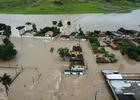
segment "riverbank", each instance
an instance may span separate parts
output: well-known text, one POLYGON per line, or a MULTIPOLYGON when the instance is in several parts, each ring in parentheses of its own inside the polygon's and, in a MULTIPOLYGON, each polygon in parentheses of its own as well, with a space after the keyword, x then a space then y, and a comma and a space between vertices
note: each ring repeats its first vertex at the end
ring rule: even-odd
POLYGON ((37 15, 15 14, 0 14, 0 23, 4 23, 11 26, 12 32, 12 36, 16 37, 19 36, 19 31, 15 28, 19 26, 25 25, 26 21, 27 22, 35 23, 37 27, 38 30, 47 26, 52 26, 52 21, 56 20, 57 21, 62 20, 63 22, 67 20, 67 21, 71 21, 71 26, 67 27, 66 32, 66 34, 70 34, 71 32, 75 31, 75 27, 76 25, 80 25, 84 32, 98 30, 105 31, 109 30, 110 31, 115 31, 119 29, 121 27, 123 27, 127 29, 140 31, 140 26, 139 28, 140 22, 138 21, 140 18, 140 10, 135 10, 130 13, 122 13, 100 14, 65 14, 57 15, 53 14, 49 15, 37 15))
POLYGON ((119 2, 114 1, 114 3, 112 2, 101 2, 97 1, 83 2, 76 2, 78 1, 70 2, 64 2, 64 4, 60 5, 53 4, 52 1, 46 1, 48 0, 37 3, 29 4, 30 5, 23 4, 23 6, 21 5, 22 6, 17 5, 13 7, 12 6, 10 7, 10 4, 6 4, 9 5, 8 7, 6 6, 5 6, 0 9, 0 13, 13 14, 73 14, 90 13, 111 13, 118 12, 116 13, 123 12, 131 12, 132 10, 139 9, 140 7, 140 3, 124 2, 123 1, 119 2))

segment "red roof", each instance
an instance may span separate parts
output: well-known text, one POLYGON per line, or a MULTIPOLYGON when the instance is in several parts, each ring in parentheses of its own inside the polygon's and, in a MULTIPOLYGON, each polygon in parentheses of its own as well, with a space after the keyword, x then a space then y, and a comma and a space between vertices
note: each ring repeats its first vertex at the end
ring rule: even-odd
POLYGON ((110 46, 114 49, 117 49, 119 47, 112 42, 108 44, 110 45, 108 46, 110 46))

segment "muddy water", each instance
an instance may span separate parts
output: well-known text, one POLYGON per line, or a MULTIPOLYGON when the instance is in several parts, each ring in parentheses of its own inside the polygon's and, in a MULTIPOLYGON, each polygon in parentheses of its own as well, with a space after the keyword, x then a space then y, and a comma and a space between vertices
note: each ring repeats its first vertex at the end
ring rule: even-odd
POLYGON ((108 49, 110 52, 115 53, 117 57, 120 60, 115 64, 96 64, 95 56, 92 52, 91 50, 88 42, 80 42, 83 49, 83 55, 85 59, 85 61, 88 65, 88 70, 85 76, 68 76, 63 74, 63 70, 66 68, 66 64, 62 62, 57 53, 57 49, 61 47, 67 47, 71 49, 73 45, 77 44, 79 42, 77 41, 63 41, 57 40, 49 42, 50 41, 45 41, 44 39, 24 38, 11 38, 11 41, 15 44, 16 48, 18 51, 16 58, 8 62, 0 62, 0 64, 4 66, 8 66, 9 64, 12 66, 17 66, 21 67, 21 65, 22 65, 24 69, 23 71, 10 87, 10 89, 9 100, 94 100, 96 92, 97 94, 97 100, 102 100, 103 97, 104 99, 105 100, 113 100, 113 99, 106 85, 101 73, 101 70, 106 69, 113 69, 118 70, 122 72, 140 72, 140 63, 126 59, 126 57, 121 56, 120 52, 118 51, 114 51, 109 48, 108 49), (50 54, 50 48, 54 46, 54 52, 50 54))
MULTIPOLYGON (((66 76, 62 74, 63 69, 65 69, 65 65, 62 62, 57 53, 57 49, 61 47, 68 47, 70 48, 78 42, 74 41, 62 41, 58 40, 50 42, 44 41, 43 39, 23 38, 10 38, 15 45, 18 51, 16 58, 8 62, 0 62, 1 65, 5 66, 9 66, 9 62, 13 66, 19 66, 19 67, 23 66, 25 68, 21 74, 15 81, 10 88, 9 100, 94 100, 95 96, 95 93, 97 93, 97 100, 102 100, 103 97, 106 100, 113 100, 112 96, 111 96, 109 91, 101 74, 101 69, 114 69, 118 70, 122 72, 140 72, 140 63, 135 62, 130 60, 125 57, 121 56, 120 52, 108 49, 110 52, 115 53, 118 59, 119 59, 118 63, 114 64, 97 65, 95 60, 95 56, 92 52, 89 46, 88 42, 80 42, 83 49, 83 54, 85 59, 88 64, 88 70, 86 75, 81 77, 77 76, 66 76), (49 53, 50 47, 54 47, 54 53, 49 53)), ((75 25, 79 24, 85 31, 97 29, 104 30, 115 30, 122 26, 126 28, 140 30, 138 26, 140 24, 139 19, 140 21, 140 9, 127 14, 91 14, 57 15, 18 15, 0 14, 0 22, 8 24, 12 26, 13 36, 18 36, 18 32, 15 28, 16 26, 23 25, 28 21, 33 22, 37 24, 38 28, 48 25, 52 25, 51 20, 68 20, 72 21, 73 26, 69 27, 69 32, 75 29, 75 25)))
POLYGON ((72 27, 70 27, 70 30, 73 31, 75 30, 75 28, 74 26, 79 24, 83 29, 85 31, 92 31, 96 29, 97 30, 104 30, 102 31, 111 30, 116 30, 121 27, 138 30, 140 31, 140 27, 137 25, 140 25, 140 10, 134 10, 133 12, 129 13, 118 14, 114 13, 108 14, 74 14, 56 15, 29 15, 11 14, 0 14, 0 23, 5 23, 11 25, 12 27, 13 36, 18 36, 18 32, 15 27, 23 25, 27 22, 32 22, 37 24, 38 29, 43 27, 46 26, 51 26, 53 20, 63 20, 61 21, 70 20, 72 23, 72 27))

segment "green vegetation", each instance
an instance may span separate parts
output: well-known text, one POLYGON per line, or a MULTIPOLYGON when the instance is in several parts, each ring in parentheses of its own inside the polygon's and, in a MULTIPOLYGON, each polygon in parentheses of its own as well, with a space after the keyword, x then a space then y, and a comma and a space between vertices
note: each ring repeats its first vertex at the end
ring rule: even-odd
POLYGON ((0 30, 3 30, 3 33, 0 33, 0 35, 4 35, 9 38, 11 34, 11 27, 8 25, 6 25, 2 23, 0 23, 0 30))
POLYGON ((59 33, 60 35, 60 29, 56 27, 46 27, 42 29, 39 30, 41 31, 39 31, 34 35, 37 36, 45 36, 45 33, 49 32, 47 31, 52 31, 53 33, 52 37, 54 37, 58 35, 59 33))
POLYGON ((12 78, 11 80, 10 75, 7 75, 6 73, 1 77, 0 75, 0 82, 5 86, 7 97, 8 95, 9 87, 11 84, 12 82, 12 78))
POLYGON ((106 51, 104 47, 100 47, 100 43, 99 42, 98 37, 93 36, 93 34, 91 33, 93 32, 89 32, 90 35, 92 35, 92 37, 89 38, 90 43, 93 51, 95 53, 99 53, 103 55, 103 57, 98 57, 97 55, 96 62, 99 63, 101 62, 104 63, 102 62, 107 63, 113 63, 117 62, 117 60, 114 54, 110 53, 107 51, 106 51), (102 58, 103 62, 101 60, 102 58))
POLYGON ((25 14, 23 13, 30 14, 56 14, 69 13, 73 14, 74 13, 102 13, 119 12, 126 12, 131 11, 131 10, 140 8, 140 1, 138 0, 80 0, 82 1, 78 0, 0 0, 0 13, 20 13, 25 14), (136 1, 138 2, 135 2, 136 1))
POLYGON ((63 25, 61 19, 58 24, 58 27, 62 27, 63 25))
POLYGON ((105 50, 104 56, 108 61, 109 63, 113 63, 117 62, 117 60, 114 54, 110 53, 106 51, 105 50))
POLYGON ((53 26, 54 25, 57 25, 57 21, 52 21, 53 26))
POLYGON ((65 47, 66 48, 59 48, 58 51, 59 54, 62 59, 64 60, 68 57, 70 56, 69 51, 69 49, 65 47))
POLYGON ((130 41, 128 40, 123 40, 125 39, 121 40, 119 39, 114 41, 120 45, 120 48, 121 52, 124 56, 124 54, 128 55, 129 58, 137 61, 140 61, 140 46, 137 46, 130 41))
POLYGON ((9 38, 5 38, 4 40, 3 38, 3 43, 4 44, 0 45, 0 59, 4 60, 8 60, 13 58, 17 53, 16 49, 14 49, 14 46, 12 42, 11 44, 11 40, 10 42, 9 38))
POLYGON ((3 60, 8 60, 13 58, 17 53, 16 49, 14 49, 14 44, 9 40, 11 33, 11 27, 8 25, 7 25, 0 23, 0 30, 2 31, 4 31, 0 34, 4 36, 3 42, 0 46, 0 59, 3 60))
POLYGON ((92 37, 90 38, 89 39, 89 40, 91 44, 91 46, 94 52, 98 51, 97 50, 100 46, 100 44, 97 37, 92 37))

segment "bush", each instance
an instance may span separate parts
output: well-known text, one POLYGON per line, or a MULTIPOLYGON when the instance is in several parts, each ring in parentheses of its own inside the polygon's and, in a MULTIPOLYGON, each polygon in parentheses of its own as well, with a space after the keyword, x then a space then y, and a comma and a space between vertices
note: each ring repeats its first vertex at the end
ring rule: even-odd
POLYGON ((34 32, 37 32, 36 24, 33 24, 32 27, 34 32))
POLYGON ((32 25, 32 23, 30 22, 26 22, 25 25, 32 25))
POLYGON ((55 25, 57 24, 57 21, 52 21, 52 24, 55 25))
POLYGON ((91 44, 93 43, 97 45, 98 46, 100 46, 100 44, 97 37, 91 37, 89 40, 91 44))
POLYGON ((9 38, 11 34, 11 26, 7 25, 4 29, 4 34, 2 34, 9 38))
POLYGON ((71 22, 69 21, 68 20, 67 25, 71 25, 71 22))
POLYGON ((93 43, 92 45, 91 43, 91 46, 93 50, 97 50, 99 46, 93 43))
POLYGON ((58 24, 58 27, 62 27, 63 25, 61 19, 58 24))
POLYGON ((101 53, 105 53, 106 52, 104 48, 103 47, 99 49, 100 54, 101 53))
POLYGON ((140 61, 140 55, 138 55, 135 60, 138 61, 140 61))

